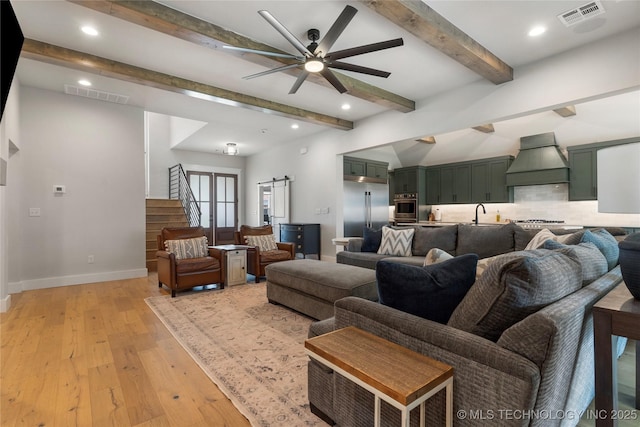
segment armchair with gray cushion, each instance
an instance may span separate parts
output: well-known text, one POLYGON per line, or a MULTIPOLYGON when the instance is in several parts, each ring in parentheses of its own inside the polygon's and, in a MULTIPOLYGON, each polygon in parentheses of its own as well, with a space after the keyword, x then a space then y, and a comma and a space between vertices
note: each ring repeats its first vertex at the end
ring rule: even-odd
POLYGON ((272 263, 295 259, 295 246, 293 243, 275 242, 275 249, 269 250, 261 250, 260 246, 254 245, 247 241, 246 236, 270 236, 274 235, 272 226, 268 225, 255 227, 242 225, 239 231, 235 231, 235 244, 242 245, 248 245, 253 246, 247 250, 247 272, 255 276, 255 282, 259 284, 259 278, 266 276, 265 267, 272 263))
POLYGON ((203 227, 180 227, 178 228, 163 228, 157 238, 158 251, 156 253, 157 258, 158 278, 159 287, 166 285, 171 291, 172 298, 176 296, 177 291, 205 285, 218 283, 223 286, 223 274, 221 262, 208 247, 203 227), (171 246, 174 250, 168 250, 167 246, 171 246))

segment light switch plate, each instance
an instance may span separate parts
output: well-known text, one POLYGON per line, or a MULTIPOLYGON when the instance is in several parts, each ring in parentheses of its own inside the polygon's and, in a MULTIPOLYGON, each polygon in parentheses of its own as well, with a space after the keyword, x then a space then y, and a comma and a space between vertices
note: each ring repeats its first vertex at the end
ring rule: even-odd
POLYGON ((29 217, 37 217, 41 216, 41 212, 40 208, 29 208, 29 217))

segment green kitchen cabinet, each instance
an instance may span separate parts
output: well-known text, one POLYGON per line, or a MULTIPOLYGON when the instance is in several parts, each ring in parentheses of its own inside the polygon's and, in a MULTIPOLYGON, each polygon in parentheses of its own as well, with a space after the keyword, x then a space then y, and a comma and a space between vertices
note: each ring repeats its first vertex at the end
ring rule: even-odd
POLYGON ((427 167, 426 172, 426 205, 435 205, 440 204, 441 194, 441 180, 440 167, 427 167))
POLYGON ((366 168, 366 176, 372 178, 384 179, 385 181, 388 177, 388 164, 386 163, 371 161, 367 161, 365 166, 366 168))
POLYGON ((471 164, 458 163, 458 164, 445 165, 440 167, 440 203, 444 204, 465 203, 471 203, 471 164))
POLYGON ((427 168, 423 166, 414 166, 412 167, 400 168, 394 170, 394 194, 415 193, 417 196, 420 204, 423 204, 426 197, 426 189, 425 191, 426 178, 425 173, 427 168))
POLYGON ((348 157, 344 157, 344 175, 349 176, 366 176, 366 161, 362 159, 352 158, 348 157))
POLYGON ((473 162, 471 166, 471 203, 482 203, 486 202, 495 203, 506 203, 513 202, 513 189, 506 186, 506 172, 513 160, 513 156, 506 156, 495 158, 485 159, 473 162))

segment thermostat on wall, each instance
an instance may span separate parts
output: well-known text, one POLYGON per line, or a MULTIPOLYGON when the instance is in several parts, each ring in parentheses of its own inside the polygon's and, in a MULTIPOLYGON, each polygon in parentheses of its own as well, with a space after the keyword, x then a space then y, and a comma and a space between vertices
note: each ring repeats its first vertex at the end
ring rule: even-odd
POLYGON ((58 194, 62 194, 66 192, 66 187, 63 185, 54 185, 54 193, 58 194))

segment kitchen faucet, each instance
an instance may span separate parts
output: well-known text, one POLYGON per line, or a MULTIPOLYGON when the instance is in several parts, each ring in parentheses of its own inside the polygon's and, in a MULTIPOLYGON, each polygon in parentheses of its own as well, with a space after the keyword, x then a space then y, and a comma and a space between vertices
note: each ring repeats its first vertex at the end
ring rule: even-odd
POLYGON ((474 220, 476 227, 478 224, 478 207, 482 207, 483 211, 483 214, 486 214, 486 211, 484 205, 481 203, 480 203, 476 206, 475 217, 475 222, 474 220))

